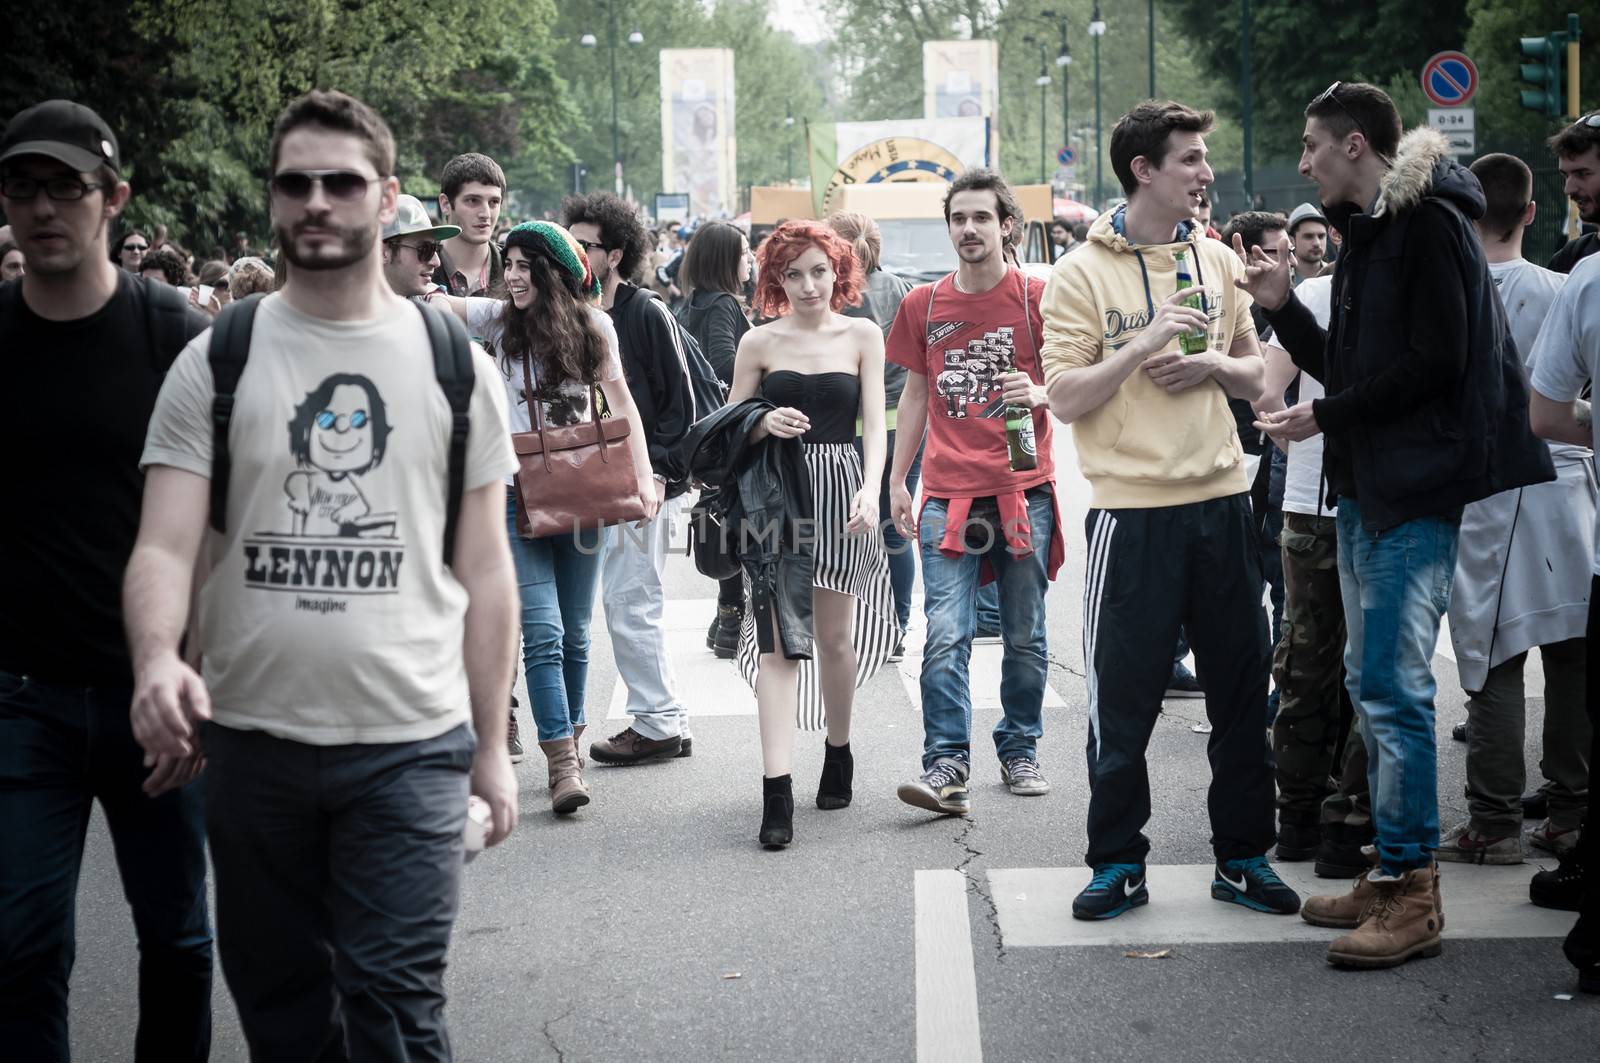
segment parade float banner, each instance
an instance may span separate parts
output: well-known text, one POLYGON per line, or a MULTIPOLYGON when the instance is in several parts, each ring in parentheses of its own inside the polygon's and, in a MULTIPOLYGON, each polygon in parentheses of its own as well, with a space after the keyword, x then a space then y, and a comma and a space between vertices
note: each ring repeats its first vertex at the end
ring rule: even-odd
POLYGON ((713 217, 735 213, 736 177, 734 54, 730 49, 663 49, 660 53, 663 163, 662 180, 664 192, 688 194, 690 217, 713 217))
POLYGON ((963 117, 996 117, 998 101, 998 45, 990 40, 928 41, 923 43, 924 117, 928 119, 963 117))
POLYGON ((808 152, 814 206, 818 217, 826 217, 837 189, 847 184, 918 181, 950 181, 967 167, 991 165, 990 121, 983 116, 842 123, 807 124, 808 152))

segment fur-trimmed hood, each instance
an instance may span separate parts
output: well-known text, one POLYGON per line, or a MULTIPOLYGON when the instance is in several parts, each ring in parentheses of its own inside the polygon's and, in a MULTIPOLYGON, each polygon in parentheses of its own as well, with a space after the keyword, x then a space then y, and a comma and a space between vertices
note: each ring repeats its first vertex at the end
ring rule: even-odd
POLYGON ((1404 213, 1414 209, 1426 198, 1432 196, 1449 200, 1469 219, 1478 219, 1485 214, 1486 201, 1477 177, 1451 157, 1447 139, 1431 127, 1418 127, 1405 134, 1400 141, 1394 161, 1382 180, 1378 200, 1372 213, 1374 217, 1404 213))

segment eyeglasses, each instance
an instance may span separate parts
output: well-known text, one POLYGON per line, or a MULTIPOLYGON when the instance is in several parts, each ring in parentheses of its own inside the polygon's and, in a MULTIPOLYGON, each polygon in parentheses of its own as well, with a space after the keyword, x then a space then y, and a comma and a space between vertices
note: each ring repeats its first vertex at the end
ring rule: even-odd
POLYGON ((147 244, 143 244, 125 243, 122 247, 122 252, 143 252, 149 249, 147 244))
POLYGON ((431 259, 441 251, 442 243, 437 241, 425 241, 415 244, 407 244, 396 241, 396 246, 407 247, 413 249, 420 260, 425 262, 431 259))
POLYGON ((1595 112, 1581 117, 1574 123, 1574 127, 1581 126, 1592 129, 1600 129, 1600 112, 1595 112))
POLYGON ((1335 81, 1326 90, 1312 101, 1309 109, 1315 109, 1325 101, 1332 101, 1355 125, 1357 129, 1369 143, 1373 140, 1358 117, 1337 97, 1336 93, 1342 86, 1342 81, 1335 81))
POLYGON ((33 201, 42 187, 49 200, 61 202, 79 200, 92 190, 104 188, 104 184, 86 182, 76 177, 57 177, 44 180, 19 176, 8 176, 0 180, 0 195, 7 199, 25 202, 33 201))
POLYGON ((352 202, 363 198, 373 180, 360 173, 341 170, 290 170, 279 172, 271 177, 270 186, 274 194, 288 200, 300 201, 310 198, 314 185, 320 185, 331 200, 352 202))
POLYGON ((330 410, 325 409, 316 414, 315 421, 318 428, 325 430, 331 429, 341 434, 351 429, 359 429, 366 426, 369 419, 366 410, 359 409, 349 414, 336 414, 330 410))
POLYGON ((595 242, 583 241, 577 241, 583 249, 587 252, 599 251, 604 252, 610 251, 604 244, 595 242))

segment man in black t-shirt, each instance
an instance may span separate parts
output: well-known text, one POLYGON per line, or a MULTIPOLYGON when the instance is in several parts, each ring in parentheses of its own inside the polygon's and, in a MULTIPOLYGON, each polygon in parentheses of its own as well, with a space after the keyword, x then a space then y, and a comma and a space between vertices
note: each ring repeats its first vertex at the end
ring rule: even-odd
POLYGON ((204 1060, 210 1052, 212 953, 204 883, 205 857, 197 758, 144 760, 130 728, 132 670, 122 626, 120 583, 137 531, 142 483, 138 465, 148 422, 165 370, 188 340, 209 324, 174 290, 117 269, 108 256, 107 227, 129 200, 115 137, 94 111, 56 99, 16 114, 0 140, 0 201, 26 259, 26 276, 0 286, 0 350, 7 351, 0 393, 0 480, 6 484, 14 516, 0 524, 0 779, 0 1044, 9 1059, 68 1060, 67 1004, 76 888, 90 806, 98 798, 109 827, 140 945, 140 1020, 134 1055, 138 1061, 204 1060))

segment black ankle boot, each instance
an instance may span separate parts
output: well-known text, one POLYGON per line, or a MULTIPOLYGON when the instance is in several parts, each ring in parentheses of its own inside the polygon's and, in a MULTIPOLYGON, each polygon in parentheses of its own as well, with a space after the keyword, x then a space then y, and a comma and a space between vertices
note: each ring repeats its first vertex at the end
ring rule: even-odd
POLYGON ((719 605, 717 621, 709 641, 716 657, 720 659, 733 659, 737 656, 743 615, 743 606, 719 605))
POLYGON ((825 741, 825 756, 816 799, 817 807, 824 810, 836 810, 848 807, 852 799, 853 757, 848 742, 838 748, 825 741))
POLYGON ((763 778, 763 817, 758 839, 760 844, 767 849, 780 849, 791 843, 793 835, 793 816, 792 775, 786 775, 775 778, 763 778))

